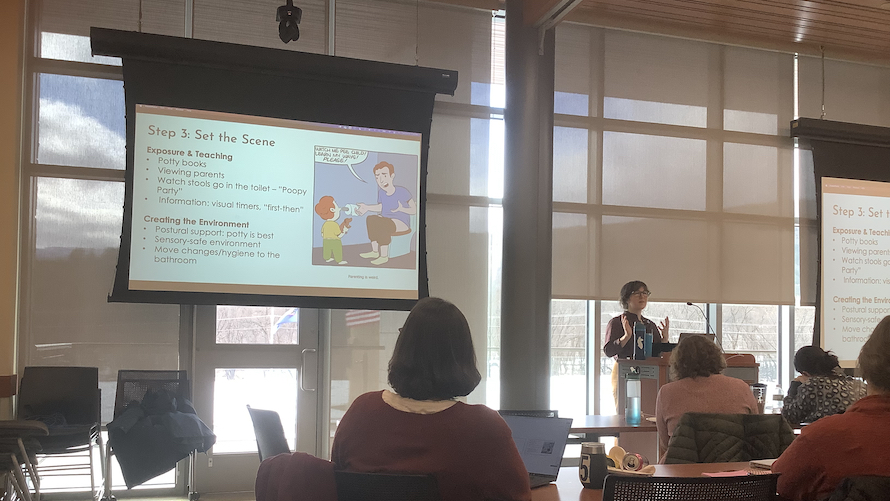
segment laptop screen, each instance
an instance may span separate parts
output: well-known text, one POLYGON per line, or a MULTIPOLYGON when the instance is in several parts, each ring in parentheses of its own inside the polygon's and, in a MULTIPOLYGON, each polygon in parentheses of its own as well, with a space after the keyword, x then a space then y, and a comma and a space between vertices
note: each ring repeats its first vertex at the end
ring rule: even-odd
POLYGON ((570 418, 560 418, 517 416, 504 415, 503 418, 511 429, 513 439, 528 472, 547 475, 557 475, 560 467, 572 421, 570 418))

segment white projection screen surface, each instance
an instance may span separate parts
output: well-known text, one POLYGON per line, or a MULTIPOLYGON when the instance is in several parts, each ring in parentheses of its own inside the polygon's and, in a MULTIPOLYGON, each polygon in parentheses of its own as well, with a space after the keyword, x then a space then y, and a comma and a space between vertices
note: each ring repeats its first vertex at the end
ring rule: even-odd
POLYGON ((824 349, 834 351, 844 367, 854 367, 861 348, 878 322, 890 313, 890 183, 823 177, 821 182, 822 194, 821 298, 822 344, 824 349))
POLYGON ((137 104, 135 120, 133 193, 129 290, 355 298, 418 299, 418 217, 420 212, 421 134, 414 133, 137 104), (368 235, 384 235, 372 243, 368 235))

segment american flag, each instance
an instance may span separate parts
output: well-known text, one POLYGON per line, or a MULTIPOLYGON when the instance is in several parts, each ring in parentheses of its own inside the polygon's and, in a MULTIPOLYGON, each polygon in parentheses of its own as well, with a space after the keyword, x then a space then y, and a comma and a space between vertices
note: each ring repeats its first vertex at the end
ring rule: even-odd
POLYGON ((347 327, 352 327, 360 325, 379 322, 381 317, 380 312, 375 310, 347 310, 345 317, 347 327))

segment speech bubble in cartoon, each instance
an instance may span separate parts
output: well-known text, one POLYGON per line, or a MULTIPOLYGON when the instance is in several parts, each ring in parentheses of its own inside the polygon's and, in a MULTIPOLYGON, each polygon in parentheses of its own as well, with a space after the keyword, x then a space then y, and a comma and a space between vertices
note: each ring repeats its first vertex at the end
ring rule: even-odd
POLYGON ((315 145, 315 162, 334 164, 342 164, 347 166, 355 178, 366 183, 355 171, 354 165, 362 162, 368 157, 368 151, 348 148, 321 146, 315 145))

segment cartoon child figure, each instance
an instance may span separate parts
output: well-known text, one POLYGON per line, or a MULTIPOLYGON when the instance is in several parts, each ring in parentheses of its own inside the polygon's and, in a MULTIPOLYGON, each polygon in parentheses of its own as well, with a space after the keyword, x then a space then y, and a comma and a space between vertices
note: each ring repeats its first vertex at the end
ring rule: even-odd
POLYGON ((322 226, 321 231, 323 242, 323 258, 327 262, 335 261, 341 265, 348 263, 343 259, 342 243, 341 238, 348 232, 352 218, 346 218, 342 224, 335 222, 340 218, 341 207, 338 206, 332 196, 322 196, 315 207, 315 212, 325 221, 322 226))

